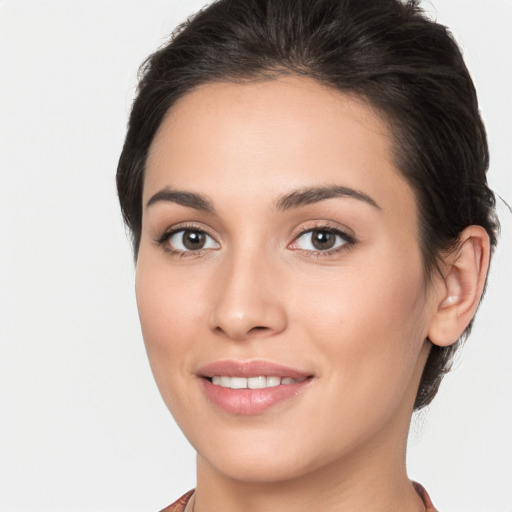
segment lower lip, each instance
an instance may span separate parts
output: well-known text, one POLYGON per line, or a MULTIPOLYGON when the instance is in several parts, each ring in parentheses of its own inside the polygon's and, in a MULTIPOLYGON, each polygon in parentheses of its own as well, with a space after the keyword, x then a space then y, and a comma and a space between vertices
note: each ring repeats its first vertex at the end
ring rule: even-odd
POLYGON ((294 397, 304 389, 310 383, 312 379, 308 378, 302 381, 291 384, 283 384, 278 386, 260 389, 232 389, 213 384, 206 378, 201 379, 207 397, 215 404, 228 413, 244 415, 254 415, 262 413, 277 404, 294 397))

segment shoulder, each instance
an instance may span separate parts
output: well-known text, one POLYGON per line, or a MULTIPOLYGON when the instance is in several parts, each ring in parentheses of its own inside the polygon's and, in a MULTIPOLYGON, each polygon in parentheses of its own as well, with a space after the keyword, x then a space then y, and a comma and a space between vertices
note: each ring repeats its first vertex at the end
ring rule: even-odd
POLYGON ((176 501, 167 507, 160 511, 161 512, 183 512, 189 500, 193 494, 195 490, 190 490, 176 501))

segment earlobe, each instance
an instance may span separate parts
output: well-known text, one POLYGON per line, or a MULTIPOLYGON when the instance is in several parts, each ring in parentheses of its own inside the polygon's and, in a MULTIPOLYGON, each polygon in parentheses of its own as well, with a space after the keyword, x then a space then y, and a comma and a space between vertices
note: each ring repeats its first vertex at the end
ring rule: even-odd
POLYGON ((435 345, 448 346, 454 343, 462 334, 473 317, 479 304, 485 285, 489 266, 490 250, 490 239, 485 229, 480 226, 469 226, 460 234, 460 242, 456 251, 447 256, 445 263, 445 271, 438 295, 437 300, 436 310, 430 323, 428 337, 435 345))

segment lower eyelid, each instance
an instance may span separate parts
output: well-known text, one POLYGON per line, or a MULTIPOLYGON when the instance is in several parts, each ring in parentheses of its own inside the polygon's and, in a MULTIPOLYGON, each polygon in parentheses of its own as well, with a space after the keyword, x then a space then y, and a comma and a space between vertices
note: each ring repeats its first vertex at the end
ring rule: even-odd
POLYGON ((295 250, 302 250, 305 252, 313 252, 317 251, 326 254, 330 252, 335 251, 346 246, 354 245, 355 241, 354 237, 342 230, 335 228, 331 226, 314 226, 314 227, 304 230, 300 232, 295 236, 291 245, 296 245, 297 241, 302 237, 309 234, 316 232, 325 232, 330 233, 338 237, 342 240, 342 243, 336 247, 329 249, 322 250, 318 249, 302 249, 298 247, 295 247, 295 250))
POLYGON ((307 258, 321 259, 322 258, 332 258, 337 256, 341 254, 350 248, 344 245, 334 249, 326 251, 320 251, 304 250, 298 249, 295 251, 300 253, 302 257, 307 258))

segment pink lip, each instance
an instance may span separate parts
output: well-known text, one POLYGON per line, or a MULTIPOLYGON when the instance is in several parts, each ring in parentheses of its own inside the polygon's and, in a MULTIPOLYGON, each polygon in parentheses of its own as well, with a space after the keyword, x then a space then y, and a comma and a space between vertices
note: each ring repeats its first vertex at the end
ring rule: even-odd
POLYGON ((271 407, 285 400, 292 398, 309 385, 312 379, 310 374, 285 366, 263 361, 238 362, 234 361, 219 361, 207 365, 199 369, 198 374, 201 378, 202 387, 209 400, 225 411, 234 414, 253 415, 262 413, 271 407), (214 384, 208 379, 214 376, 244 377, 265 376, 276 376, 302 380, 292 384, 287 384, 261 389, 237 389, 225 388, 214 384))
POLYGON ((228 360, 223 361, 218 361, 201 367, 197 372, 198 376, 205 377, 221 376, 238 377, 272 376, 287 377, 294 379, 300 379, 308 377, 309 373, 298 370, 285 366, 265 361, 257 360, 243 362, 228 360))

